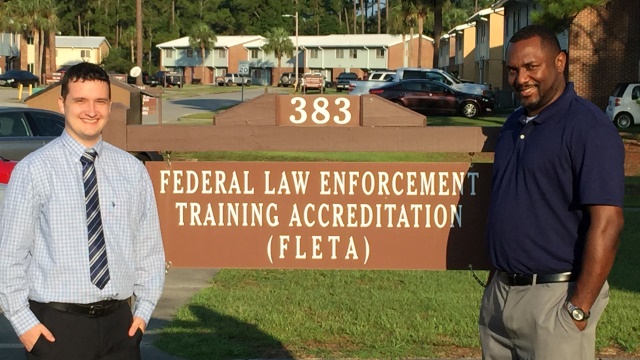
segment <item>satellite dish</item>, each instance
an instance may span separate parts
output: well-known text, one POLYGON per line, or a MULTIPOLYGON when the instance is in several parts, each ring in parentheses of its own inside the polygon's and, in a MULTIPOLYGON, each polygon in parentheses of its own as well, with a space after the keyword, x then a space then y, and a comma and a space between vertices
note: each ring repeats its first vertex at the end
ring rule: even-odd
POLYGON ((134 67, 130 69, 129 75, 134 78, 135 78, 141 75, 142 71, 142 69, 138 66, 134 66, 134 67))

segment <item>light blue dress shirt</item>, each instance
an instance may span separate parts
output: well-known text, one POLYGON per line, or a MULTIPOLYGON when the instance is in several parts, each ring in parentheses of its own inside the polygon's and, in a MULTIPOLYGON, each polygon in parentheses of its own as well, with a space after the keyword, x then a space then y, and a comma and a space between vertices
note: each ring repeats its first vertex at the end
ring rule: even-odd
POLYGON ((0 215, 0 305, 19 336, 40 322, 29 308, 28 300, 84 304, 110 299, 126 299, 135 294, 133 314, 142 318, 148 323, 162 292, 165 274, 165 261, 157 209, 150 177, 142 163, 130 154, 101 140, 93 147, 98 153, 95 163, 99 192, 101 213, 111 279, 102 291, 92 283, 90 277, 86 216, 81 156, 86 149, 65 131, 60 137, 20 161, 12 173, 0 215))

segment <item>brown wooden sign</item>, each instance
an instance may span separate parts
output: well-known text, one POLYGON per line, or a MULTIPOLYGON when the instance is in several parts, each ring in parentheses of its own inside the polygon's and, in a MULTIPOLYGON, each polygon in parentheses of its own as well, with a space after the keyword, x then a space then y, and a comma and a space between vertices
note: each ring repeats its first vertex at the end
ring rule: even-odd
POLYGON ((476 268, 488 268, 483 242, 491 175, 489 164, 443 163, 336 163, 244 162, 146 162, 153 183, 157 200, 167 260, 177 267, 328 269, 466 269, 470 263, 476 268))
POLYGON ((276 124, 282 126, 321 126, 356 127, 361 125, 361 101, 359 96, 311 95, 281 95, 277 97, 276 108, 276 124))

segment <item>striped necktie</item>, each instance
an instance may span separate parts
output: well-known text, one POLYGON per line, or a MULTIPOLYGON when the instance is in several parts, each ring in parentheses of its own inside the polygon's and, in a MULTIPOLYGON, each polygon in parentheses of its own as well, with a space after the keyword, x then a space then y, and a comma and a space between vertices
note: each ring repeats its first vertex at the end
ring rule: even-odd
POLYGON ((83 166, 83 176, 85 195, 88 235, 89 257, 91 282, 100 289, 104 288, 110 279, 108 265, 106 248, 100 211, 98 188, 96 173, 94 163, 97 154, 94 149, 88 149, 82 156, 80 160, 83 166))

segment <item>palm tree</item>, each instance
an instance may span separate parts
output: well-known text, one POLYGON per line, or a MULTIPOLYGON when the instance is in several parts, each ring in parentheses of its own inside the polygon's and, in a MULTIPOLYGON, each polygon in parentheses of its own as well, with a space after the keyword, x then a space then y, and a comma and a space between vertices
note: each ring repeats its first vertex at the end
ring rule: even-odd
POLYGON ((427 16, 428 12, 430 8, 428 4, 423 0, 412 0, 413 13, 416 19, 417 17, 419 39, 418 37, 418 55, 417 66, 422 68, 422 37, 424 30, 424 21, 427 16))
POLYGON ((216 35, 213 31, 206 23, 202 22, 197 22, 192 28, 189 37, 189 43, 192 48, 200 50, 201 57, 202 77, 201 84, 205 83, 205 55, 206 51, 212 49, 217 39, 216 35))
POLYGON ((12 0, 5 3, 7 15, 10 15, 13 22, 7 24, 9 29, 13 31, 20 32, 27 37, 32 36, 34 40, 34 45, 37 44, 36 59, 35 74, 40 78, 42 73, 42 69, 44 49, 44 33, 50 28, 49 23, 49 14, 54 8, 54 3, 50 0, 12 0))
MULTIPOLYGON (((284 55, 291 57, 294 51, 294 45, 285 29, 281 27, 274 27, 263 36, 266 38, 266 43, 263 48, 266 53, 270 53, 273 52, 278 61, 278 75, 275 79, 280 79, 281 69, 281 60, 284 55)), ((295 79, 296 83, 299 79, 295 79)), ((298 57, 298 54, 294 55, 298 57)))
MULTIPOLYGON (((390 34, 402 34, 403 50, 403 62, 402 66, 411 66, 407 61, 407 45, 406 38, 407 32, 411 32, 411 41, 413 38, 413 28, 415 21, 413 14, 413 8, 411 3, 407 0, 400 0, 391 8, 389 17, 387 20, 387 27, 390 34)), ((409 41, 409 56, 411 53, 412 43, 409 41)))

